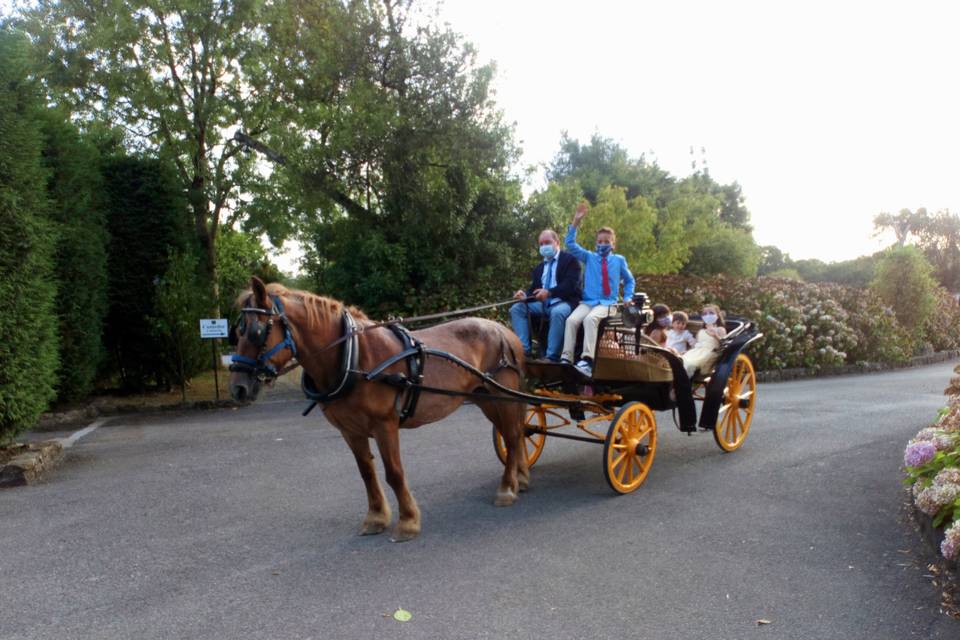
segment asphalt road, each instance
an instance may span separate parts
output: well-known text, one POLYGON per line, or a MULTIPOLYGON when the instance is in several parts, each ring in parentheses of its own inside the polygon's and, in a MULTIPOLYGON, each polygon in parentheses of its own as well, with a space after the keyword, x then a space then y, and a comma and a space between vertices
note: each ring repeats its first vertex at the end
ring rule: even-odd
POLYGON ((600 446, 552 439, 534 469, 531 489, 510 509, 491 506, 501 467, 493 452, 489 425, 474 406, 438 423, 401 435, 408 480, 423 512, 423 534, 409 544, 355 535, 365 511, 364 489, 347 446, 319 415, 301 418, 302 401, 275 394, 246 409, 118 418, 78 442, 61 468, 44 485, 0 491, 0 638, 317 638, 570 638, 779 638, 960 638, 960 622, 938 612, 939 596, 924 568, 931 555, 905 519, 899 468, 906 440, 935 416, 953 363, 882 374, 760 385, 756 418, 742 450, 723 454, 708 433, 688 437, 676 431, 667 414, 659 414, 661 442, 648 481, 634 494, 616 497, 604 483, 600 446), (400 606, 413 614, 405 624, 390 616, 400 606))

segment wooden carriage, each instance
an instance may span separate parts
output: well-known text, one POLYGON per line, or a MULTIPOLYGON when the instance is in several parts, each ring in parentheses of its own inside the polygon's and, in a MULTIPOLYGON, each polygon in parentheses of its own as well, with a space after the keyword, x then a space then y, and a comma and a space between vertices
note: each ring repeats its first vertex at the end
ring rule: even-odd
MULTIPOLYGON (((742 446, 749 431, 755 409, 757 386, 754 368, 745 351, 748 346, 762 337, 752 322, 738 316, 728 316, 725 321, 726 334, 717 351, 715 363, 709 374, 687 379, 681 358, 673 352, 650 341, 642 332, 642 323, 630 327, 621 314, 602 320, 599 328, 592 377, 586 377, 570 365, 538 360, 527 362, 528 377, 533 383, 533 394, 543 401, 531 404, 526 414, 525 450, 528 465, 535 464, 543 452, 547 436, 566 438, 603 445, 603 467, 607 483, 618 493, 631 493, 643 483, 652 465, 657 446, 657 424, 654 411, 671 411, 678 428, 689 433, 711 431, 718 446, 725 452, 735 451, 742 446), (580 434, 559 431, 568 426, 574 426, 580 434), (694 404, 700 404, 699 418, 694 404)), ((505 446, 495 429, 493 435, 495 450, 501 461, 505 460, 505 446)), ((695 316, 690 319, 689 328, 695 334, 703 322, 695 316)), ((653 317, 648 311, 642 314, 648 322, 653 317)))

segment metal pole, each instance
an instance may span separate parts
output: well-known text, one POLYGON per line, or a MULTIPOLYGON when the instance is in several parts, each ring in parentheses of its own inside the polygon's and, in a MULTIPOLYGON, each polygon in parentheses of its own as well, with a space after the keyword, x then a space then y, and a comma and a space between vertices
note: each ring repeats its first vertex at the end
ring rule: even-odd
POLYGON ((215 338, 211 340, 213 357, 213 369, 215 381, 215 397, 217 402, 219 402, 219 391, 218 372, 217 351, 216 347, 217 339, 215 338))

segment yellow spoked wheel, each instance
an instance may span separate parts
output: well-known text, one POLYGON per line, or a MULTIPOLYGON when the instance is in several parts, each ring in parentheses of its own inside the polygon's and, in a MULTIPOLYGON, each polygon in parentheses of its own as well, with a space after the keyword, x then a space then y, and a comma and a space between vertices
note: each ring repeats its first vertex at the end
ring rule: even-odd
POLYGON ((612 419, 604 446, 604 471, 607 482, 614 491, 623 494, 632 492, 642 484, 650 470, 655 456, 657 439, 655 417, 647 406, 639 402, 629 402, 621 407, 612 419))
POLYGON ((744 442, 749 430, 755 408, 757 383, 755 372, 749 357, 742 353, 736 358, 724 392, 724 396, 714 431, 715 441, 723 450, 729 452, 738 449, 744 442))
MULTIPOLYGON (((527 411, 523 426, 544 430, 550 427, 561 426, 569 422, 553 410, 542 407, 531 407, 527 411)), ((541 455, 546 441, 546 435, 539 433, 525 434, 523 439, 524 451, 528 467, 532 467, 541 455)), ((495 426, 493 432, 493 440, 496 453, 501 463, 505 464, 507 455, 505 442, 495 426)))

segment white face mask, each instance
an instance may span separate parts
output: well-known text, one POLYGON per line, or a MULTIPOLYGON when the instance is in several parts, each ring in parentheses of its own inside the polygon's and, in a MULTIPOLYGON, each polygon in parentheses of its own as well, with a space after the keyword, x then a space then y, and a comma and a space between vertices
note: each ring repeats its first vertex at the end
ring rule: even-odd
POLYGON ((709 324, 715 324, 717 321, 717 315, 710 313, 711 314, 706 314, 702 316, 704 323, 709 324))

